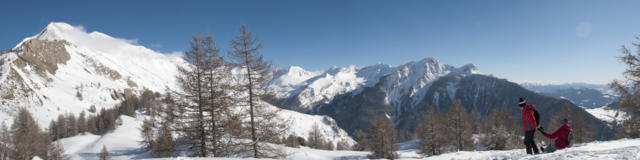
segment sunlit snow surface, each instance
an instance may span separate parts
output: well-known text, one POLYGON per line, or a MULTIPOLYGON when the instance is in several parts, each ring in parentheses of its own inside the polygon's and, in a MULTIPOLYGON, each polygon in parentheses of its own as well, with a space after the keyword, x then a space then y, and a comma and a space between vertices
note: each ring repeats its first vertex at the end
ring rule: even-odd
MULTIPOLYGON (((623 139, 604 142, 595 142, 583 144, 576 144, 574 147, 550 153, 531 156, 532 155, 526 155, 524 149, 520 149, 501 151, 464 151, 446 154, 430 157, 423 157, 416 153, 416 140, 398 144, 400 159, 537 159, 541 160, 554 159, 573 159, 577 160, 588 159, 598 160, 617 159, 640 159, 640 139, 623 139)), ((123 124, 114 131, 101 136, 88 134, 62 139, 61 142, 72 159, 96 159, 101 150, 103 145, 107 147, 114 159, 145 159, 149 158, 149 153, 142 150, 138 142, 141 140, 139 127, 143 116, 139 115, 138 119, 126 116, 121 116, 123 124)), ((296 148, 282 147, 289 156, 285 159, 306 160, 356 159, 365 159, 370 152, 364 151, 332 151, 311 149, 306 147, 296 148)), ((204 158, 182 157, 175 157, 173 158, 158 158, 161 159, 242 159, 240 158, 204 158)))
POLYGON ((621 122, 629 118, 626 112, 617 110, 615 109, 610 109, 606 107, 608 106, 604 106, 602 107, 590 109, 585 109, 585 111, 586 111, 594 116, 599 119, 612 124, 616 124, 621 122))
MULTIPOLYGON (((147 116, 138 113, 136 118, 125 116, 120 116, 122 123, 114 131, 101 135, 95 135, 87 133, 72 137, 61 139, 63 145, 67 154, 73 159, 96 159, 97 154, 101 152, 103 145, 107 147, 114 159, 126 159, 149 158, 149 152, 143 151, 138 142, 142 140, 140 130, 143 119, 147 116)), ((306 138, 311 130, 314 123, 317 124, 325 141, 330 141, 336 143, 339 141, 345 141, 353 145, 355 142, 345 131, 335 125, 335 120, 326 116, 314 115, 310 115, 292 111, 284 110, 280 110, 276 119, 278 121, 289 121, 289 132, 285 134, 292 134, 306 138)), ((275 109, 275 106, 269 106, 270 109, 275 109)), ((179 153, 179 155, 185 153, 179 153)))

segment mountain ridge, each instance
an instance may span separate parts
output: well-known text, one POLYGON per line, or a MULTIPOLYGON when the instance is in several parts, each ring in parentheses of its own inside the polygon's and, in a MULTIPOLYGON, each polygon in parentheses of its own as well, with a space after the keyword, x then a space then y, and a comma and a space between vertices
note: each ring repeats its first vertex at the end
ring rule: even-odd
MULTIPOLYGON (((365 130, 370 126, 370 122, 377 117, 386 116, 394 121, 401 140, 409 140, 413 135, 413 130, 426 111, 426 106, 433 104, 440 113, 446 112, 455 99, 461 99, 468 112, 475 109, 481 117, 487 115, 493 107, 506 108, 508 113, 517 114, 517 100, 521 96, 536 104, 543 113, 543 121, 550 121, 551 116, 559 111, 568 102, 573 110, 584 110, 571 102, 531 91, 516 83, 511 82, 505 79, 483 74, 472 64, 455 67, 441 63, 434 58, 426 58, 419 61, 412 61, 402 65, 394 67, 382 64, 378 64, 359 68, 354 66, 344 67, 333 67, 314 77, 305 79, 303 83, 297 83, 295 91, 288 97, 282 97, 274 103, 284 108, 313 114, 328 115, 336 119, 339 125, 350 133, 358 129, 365 130), (312 86, 323 81, 329 81, 338 82, 342 81, 357 82, 349 85, 336 92, 330 88, 340 86, 332 83, 324 87, 312 86), (315 98, 313 93, 332 93, 323 95, 322 99, 310 100, 305 97, 315 98), (341 76, 353 79, 345 80, 333 80, 332 78, 341 76), (316 102, 314 103, 301 103, 303 102, 316 102)), ((586 118, 591 123, 596 124, 599 131, 599 138, 603 139, 612 136, 612 129, 603 121, 592 115, 588 114, 586 118)), ((282 77, 275 76, 275 81, 282 77)), ((303 69, 296 67, 298 71, 303 69)))
MULTIPOLYGON (((434 58, 430 57, 417 61, 413 61, 394 67, 384 64, 378 64, 361 67, 357 67, 352 65, 347 67, 335 67, 306 76, 300 80, 294 80, 300 83, 290 84, 285 84, 281 83, 290 77, 280 75, 286 75, 287 70, 278 70, 270 86, 273 90, 284 92, 277 96, 279 100, 272 102, 284 108, 304 112, 308 112, 313 110, 315 106, 327 103, 332 100, 335 96, 349 92, 357 93, 364 87, 369 87, 374 85, 379 82, 381 78, 386 77, 389 83, 401 83, 406 84, 398 87, 388 83, 386 89, 392 98, 390 102, 395 106, 401 105, 401 102, 393 101, 400 95, 407 92, 412 92, 412 96, 417 92, 424 92, 429 82, 437 78, 448 75, 462 75, 479 74, 475 65, 469 64, 459 67, 443 64, 434 58)), ((313 73, 296 66, 291 66, 286 69, 296 68, 295 72, 313 73)), ((421 97, 412 97, 414 105, 421 97)), ((421 95, 419 93, 414 95, 421 95)))
POLYGON ((88 33, 82 28, 59 22, 52 22, 36 35, 26 38, 12 49, 0 56, 0 60, 4 63, 0 68, 0 96, 2 97, 0 110, 7 118, 2 120, 11 122, 10 115, 16 112, 18 107, 26 107, 33 113, 42 118, 37 121, 42 127, 59 114, 71 113, 76 114, 95 105, 98 109, 113 106, 120 101, 127 90, 127 94, 137 94, 146 89, 156 92, 164 93, 166 89, 176 90, 174 74, 178 72, 175 66, 184 64, 184 60, 179 57, 162 54, 138 45, 133 44, 123 39, 114 38, 102 33, 95 31, 88 33), (135 59, 144 59, 146 63, 141 63, 135 59))

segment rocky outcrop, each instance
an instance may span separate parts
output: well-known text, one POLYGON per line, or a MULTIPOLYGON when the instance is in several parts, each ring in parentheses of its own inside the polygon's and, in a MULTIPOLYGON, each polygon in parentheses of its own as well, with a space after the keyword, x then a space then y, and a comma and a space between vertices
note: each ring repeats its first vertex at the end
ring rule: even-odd
POLYGON ((45 73, 47 72, 54 75, 58 69, 58 64, 65 64, 70 59, 70 55, 64 46, 70 44, 67 42, 62 40, 48 41, 42 41, 38 39, 34 38, 27 41, 23 43, 22 48, 22 53, 17 55, 19 58, 14 62, 17 66, 24 70, 26 74, 28 72, 25 67, 29 66, 33 72, 44 78, 47 77, 45 73))

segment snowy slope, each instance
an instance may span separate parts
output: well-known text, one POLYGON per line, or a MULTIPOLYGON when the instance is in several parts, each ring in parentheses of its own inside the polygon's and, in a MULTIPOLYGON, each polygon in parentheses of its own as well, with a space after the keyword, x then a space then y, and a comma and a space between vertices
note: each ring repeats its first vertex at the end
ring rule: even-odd
MULTIPOLYGON (((401 147, 408 144, 400 144, 399 159, 411 159, 440 160, 445 159, 458 160, 468 160, 505 159, 514 160, 518 159, 535 160, 598 160, 621 159, 640 159, 640 139, 625 139, 605 142, 595 142, 584 144, 579 144, 571 148, 557 151, 553 153, 548 153, 537 155, 526 155, 524 149, 518 149, 502 151, 465 151, 450 153, 429 157, 423 157, 416 153, 415 149, 401 147)), ((289 155, 286 159, 324 160, 337 159, 367 159, 366 156, 371 152, 361 151, 330 151, 311 149, 303 147, 301 148, 285 148, 289 155)), ((198 158, 180 157, 178 158, 161 158, 164 159, 217 159, 241 159, 239 158, 198 158)))
POLYGON ((627 112, 621 111, 617 109, 612 109, 607 106, 602 106, 602 107, 590 109, 585 109, 585 111, 586 111, 594 116, 599 119, 609 123, 612 124, 617 124, 627 119, 628 119, 628 117, 627 112))
MULTIPOLYGON (((519 149, 500 151, 465 151, 450 153, 429 157, 423 157, 415 152, 417 140, 398 144, 400 159, 476 159, 480 160, 489 159, 537 159, 541 160, 552 159, 598 160, 607 159, 640 159, 640 139, 623 139, 603 142, 595 142, 583 144, 576 144, 574 147, 550 153, 532 156, 526 155, 524 149, 519 149)), ((102 145, 106 145, 115 159, 129 159, 148 158, 148 152, 141 151, 137 141, 141 140, 138 126, 142 123, 140 118, 137 119, 125 116, 122 116, 123 125, 118 127, 115 131, 102 136, 98 136, 89 134, 67 138, 61 140, 68 154, 74 159, 96 159, 96 154, 100 152, 102 145)), ((282 147, 287 154, 287 159, 321 160, 340 159, 365 159, 370 152, 366 151, 332 151, 312 149, 306 147, 296 148, 282 147)), ((173 158, 158 158, 161 159, 242 159, 240 158, 210 158, 175 157, 173 158)))
MULTIPOLYGON (((348 134, 348 133, 338 126, 334 119, 328 116, 316 115, 310 115, 288 110, 280 110, 278 114, 279 114, 278 119, 282 121, 289 121, 289 133, 307 139, 312 128, 314 124, 318 124, 322 137, 324 138, 323 141, 331 142, 335 147, 339 141, 344 141, 352 145, 357 144, 348 134)), ((270 106, 274 108, 276 106, 270 106)))
MULTIPOLYGON (((306 139, 309 137, 309 132, 313 129, 313 125, 317 124, 323 139, 321 140, 333 143, 334 147, 336 146, 339 141, 344 141, 352 145, 357 143, 350 137, 346 131, 339 127, 334 119, 328 116, 322 115, 311 115, 294 111, 279 108, 270 104, 265 102, 262 102, 259 104, 264 106, 264 108, 258 109, 257 112, 264 111, 274 111, 278 114, 274 119, 274 121, 281 122, 285 123, 288 128, 286 129, 287 131, 282 136, 294 135, 306 139)), ((239 110, 243 110, 246 112, 248 110, 248 106, 241 106, 239 110)), ((249 121, 248 117, 244 120, 249 121)))
POLYGON ((140 150, 141 147, 138 142, 142 140, 139 129, 142 123, 142 120, 127 116, 120 116, 123 125, 117 126, 116 130, 101 136, 88 133, 72 137, 61 139, 60 141, 64 147, 66 153, 73 159, 97 159, 97 155, 101 152, 103 146, 105 145, 114 159, 129 159, 137 157, 148 157, 145 152, 140 150))
POLYGON ((640 139, 624 139, 620 140, 601 142, 595 142, 583 144, 578 144, 574 147, 550 153, 538 155, 526 155, 524 149, 520 149, 504 151, 487 151, 471 152, 469 151, 445 154, 429 158, 438 159, 537 159, 541 160, 552 159, 566 159, 585 160, 589 159, 592 160, 615 159, 640 159, 640 139))
MULTIPOLYGON (((72 159, 97 159, 97 154, 101 152, 103 145, 107 147, 114 159, 126 159, 149 158, 149 152, 143 151, 138 142, 142 140, 140 130, 141 125, 146 116, 138 113, 136 118, 123 115, 119 117, 122 121, 122 125, 117 126, 116 130, 102 135, 95 135, 88 133, 72 137, 66 138, 60 140, 65 149, 65 153, 69 155, 72 159)), ((325 141, 330 141, 335 143, 342 140, 355 144, 345 131, 337 127, 334 120, 326 116, 309 115, 291 111, 283 110, 278 113, 278 120, 291 122, 289 128, 291 134, 306 138, 311 128, 312 124, 318 124, 325 141)), ((275 109, 275 106, 270 106, 270 108, 275 109)))
MULTIPOLYGON (((124 39, 114 38, 99 32, 87 32, 81 27, 77 27, 64 23, 51 23, 43 31, 36 35, 25 39, 13 49, 1 52, 0 79, 0 120, 12 125, 12 115, 21 107, 26 107, 34 116, 41 128, 46 128, 51 120, 55 119, 58 115, 68 113, 78 114, 94 105, 97 109, 113 107, 127 96, 139 94, 145 89, 161 93, 171 90, 178 90, 175 79, 177 65, 187 65, 181 57, 159 53, 124 39)), ((124 126, 118 127, 117 131, 101 136, 88 134, 65 139, 68 152, 78 157, 99 151, 104 143, 113 151, 122 150, 122 158, 131 158, 143 153, 129 151, 138 148, 137 143, 139 133, 138 129, 141 120, 122 116, 124 126)), ((288 134, 292 134, 306 138, 313 124, 318 124, 325 140, 333 142, 344 141, 351 143, 355 143, 344 130, 338 127, 333 119, 325 116, 309 115, 293 111, 283 110, 278 114, 278 120, 290 122, 290 130, 288 134)), ((313 76, 318 73, 308 72, 302 72, 288 77, 313 76)), ((294 84, 302 82, 289 78, 279 84, 294 84)), ((272 110, 278 107, 269 105, 272 110)))
POLYGON ((77 27, 64 23, 50 23, 41 33, 25 39, 8 53, 0 55, 0 59, 6 63, 0 67, 0 115, 3 115, 1 120, 11 124, 11 115, 15 113, 19 107, 26 107, 32 112, 42 127, 46 126, 50 120, 64 113, 73 113, 77 114, 93 105, 98 109, 105 107, 112 107, 121 100, 126 90, 131 90, 131 94, 137 94, 146 89, 161 93, 165 92, 165 88, 176 89, 174 76, 177 72, 176 65, 185 63, 180 57, 159 53, 124 39, 114 38, 99 32, 87 32, 81 27, 77 27))

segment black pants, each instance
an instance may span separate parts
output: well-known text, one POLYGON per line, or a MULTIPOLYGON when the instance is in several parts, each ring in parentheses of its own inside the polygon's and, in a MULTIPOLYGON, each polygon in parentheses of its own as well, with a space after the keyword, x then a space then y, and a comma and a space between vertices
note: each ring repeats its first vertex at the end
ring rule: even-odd
POLYGON ((525 136, 524 143, 526 147, 526 150, 527 154, 532 154, 532 149, 533 151, 533 153, 538 154, 539 152, 537 146, 534 141, 534 136, 535 130, 531 130, 529 131, 525 131, 525 136))
POLYGON ((546 153, 550 153, 556 151, 557 149, 556 145, 554 144, 556 143, 553 143, 549 144, 545 149, 544 147, 544 152, 546 153))

